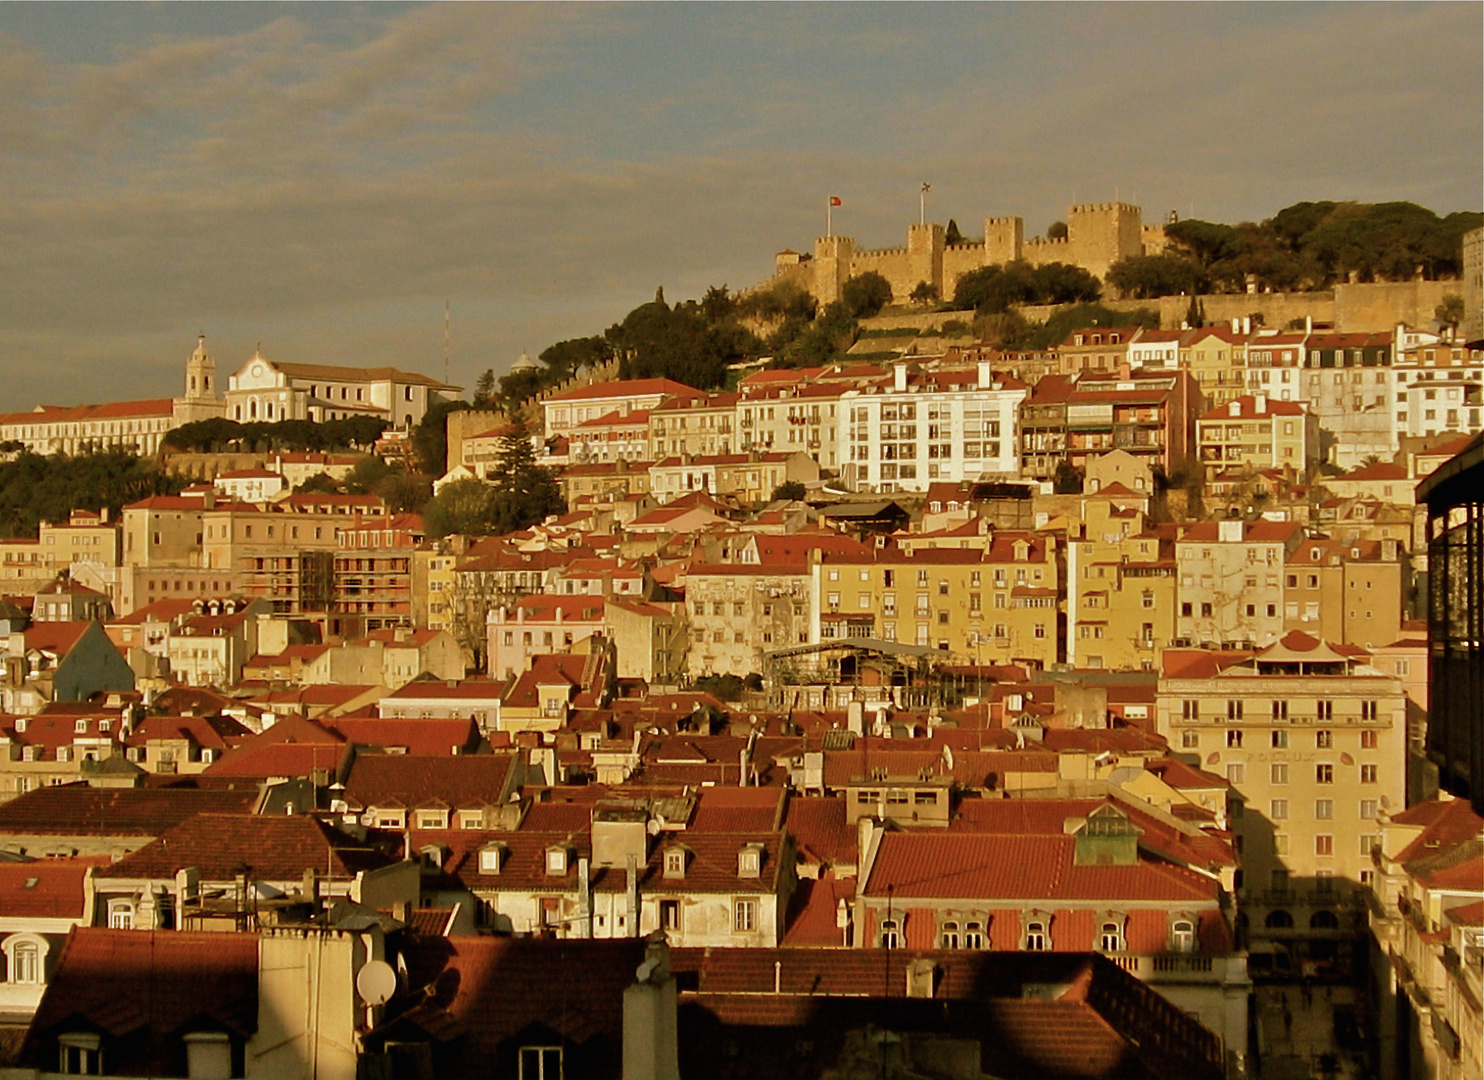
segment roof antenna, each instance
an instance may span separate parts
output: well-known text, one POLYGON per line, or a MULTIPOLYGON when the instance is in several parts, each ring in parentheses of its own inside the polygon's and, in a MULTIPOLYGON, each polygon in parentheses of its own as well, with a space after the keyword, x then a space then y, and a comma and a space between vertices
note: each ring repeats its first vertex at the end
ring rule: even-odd
POLYGON ((446 298, 445 305, 444 350, 444 383, 448 386, 450 375, 450 335, 451 313, 451 298, 446 298))

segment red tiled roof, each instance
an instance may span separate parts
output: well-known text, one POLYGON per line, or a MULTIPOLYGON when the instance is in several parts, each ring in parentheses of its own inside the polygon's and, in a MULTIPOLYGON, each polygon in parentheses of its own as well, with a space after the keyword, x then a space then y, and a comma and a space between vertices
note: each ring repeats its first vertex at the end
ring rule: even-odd
POLYGON ((544 399, 544 403, 608 398, 617 398, 657 394, 670 395, 694 395, 698 393, 696 389, 666 378, 651 378, 602 382, 575 388, 558 393, 544 399))
POLYGON ((128 1075, 176 1075, 181 1069, 176 1060, 181 1030, 193 1022, 222 1027, 245 1039, 257 1029, 258 991, 258 938, 255 934, 178 931, 163 932, 78 928, 66 939, 24 1045, 21 1060, 44 1070, 55 1068, 55 1044, 46 1039, 69 1021, 120 1038, 110 1071, 128 1075), (139 1047, 149 1047, 147 1058, 134 1051, 132 1060, 121 1060, 139 1047))
POLYGON ((84 880, 88 868, 107 865, 112 861, 110 856, 95 856, 81 858, 0 863, 0 918, 56 918, 81 919, 85 909, 84 880))
POLYGON ((352 878, 358 871, 378 868, 396 860, 320 821, 304 815, 238 815, 203 813, 180 823, 155 840, 108 867, 100 869, 96 876, 100 879, 149 880, 172 879, 179 870, 192 866, 199 870, 202 882, 230 882, 247 866, 254 880, 279 882, 300 880, 306 868, 327 871, 342 878, 352 878))
POLYGON ((82 783, 43 787, 0 804, 0 835, 157 836, 190 817, 204 812, 250 814, 259 797, 256 783, 236 788, 195 789, 191 788, 94 788, 82 783))
POLYGON ((513 751, 493 754, 448 756, 359 755, 352 765, 342 797, 353 810, 375 807, 399 806, 408 808, 444 805, 450 808, 477 807, 499 804, 515 758, 513 751))
POLYGON ((915 898, 1039 901, 1095 901, 1136 900, 1202 901, 1215 899, 1217 885, 1205 876, 1170 865, 1146 861, 1131 866, 1073 865, 1073 837, 976 834, 955 832, 921 833, 889 833, 884 834, 864 892, 883 896, 890 885, 899 901, 915 898))

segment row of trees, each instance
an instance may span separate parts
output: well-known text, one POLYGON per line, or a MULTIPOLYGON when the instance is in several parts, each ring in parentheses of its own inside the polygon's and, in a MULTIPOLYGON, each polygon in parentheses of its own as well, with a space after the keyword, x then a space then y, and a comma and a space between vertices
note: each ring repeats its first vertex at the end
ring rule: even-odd
POLYGON ((163 473, 153 461, 122 450, 76 455, 57 454, 44 457, 24 450, 14 459, 0 464, 0 536, 11 538, 36 537, 41 522, 66 522, 74 508, 95 511, 106 509, 116 518, 123 505, 154 495, 176 494, 185 486, 186 480, 163 473))
POLYGON ((1484 223, 1484 213, 1456 212, 1442 217, 1409 201, 1372 204, 1323 201, 1298 203, 1261 222, 1230 225, 1192 219, 1167 225, 1168 248, 1163 254, 1125 259, 1111 267, 1107 281, 1124 295, 1142 298, 1204 292, 1243 293, 1251 277, 1260 288, 1284 291, 1323 289, 1353 277, 1362 282, 1445 278, 1461 274, 1462 235, 1484 223))
POLYGON ((220 417, 187 423, 167 433, 162 441, 165 449, 185 452, 266 452, 270 451, 311 452, 370 450, 388 426, 387 420, 367 416, 316 422, 301 420, 243 423, 220 417))

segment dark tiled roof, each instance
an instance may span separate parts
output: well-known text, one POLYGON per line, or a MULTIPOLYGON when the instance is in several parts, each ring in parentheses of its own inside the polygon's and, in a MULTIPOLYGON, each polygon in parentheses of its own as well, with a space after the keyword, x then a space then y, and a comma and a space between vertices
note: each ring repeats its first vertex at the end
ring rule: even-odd
POLYGON ((329 870, 336 876, 351 878, 359 871, 377 868, 395 861, 314 818, 301 815, 245 815, 201 814, 178 825, 154 841, 98 872, 99 879, 167 879, 186 867, 198 868, 202 882, 231 881, 246 866, 255 880, 289 881, 301 878, 305 869, 329 870))
POLYGON ((55 1067, 55 1043, 50 1040, 64 1024, 95 1028, 112 1037, 135 1036, 116 1044, 153 1047, 153 1057, 113 1061, 109 1071, 126 1075, 179 1075, 179 1066, 174 1060, 181 1030, 194 1022, 204 1027, 221 1026, 245 1038, 257 1029, 258 938, 251 934, 168 931, 160 932, 79 928, 67 938, 21 1055, 26 1064, 47 1069, 55 1067))
POLYGON ((498 804, 515 758, 512 752, 465 756, 359 755, 351 767, 343 797, 352 808, 400 806, 411 808, 420 806, 475 807, 498 804))
POLYGON ((258 799, 257 784, 245 784, 229 789, 207 789, 151 788, 129 789, 93 788, 81 783, 37 789, 0 805, 0 835, 41 835, 158 836, 187 819, 201 813, 249 815, 258 799))

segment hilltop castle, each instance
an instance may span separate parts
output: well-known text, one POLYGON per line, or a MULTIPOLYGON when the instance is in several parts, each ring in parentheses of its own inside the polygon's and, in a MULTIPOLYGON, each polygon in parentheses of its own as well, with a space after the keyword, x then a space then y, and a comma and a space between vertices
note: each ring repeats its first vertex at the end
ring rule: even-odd
POLYGON ((909 226, 906 247, 859 251, 850 237, 834 236, 815 239, 813 257, 789 250, 776 255, 775 273, 768 285, 787 279, 797 282, 823 304, 836 300, 846 279, 873 270, 890 282, 894 300, 903 301, 923 282, 937 290, 939 296, 951 296, 960 277, 978 268, 1022 259, 1034 266, 1056 262, 1078 266, 1102 279, 1120 258, 1161 252, 1165 245, 1164 225, 1143 226, 1140 208, 1123 202, 1075 205, 1069 208, 1065 239, 1024 238, 1023 218, 997 217, 985 219, 983 242, 947 245, 943 225, 925 224, 909 226))

